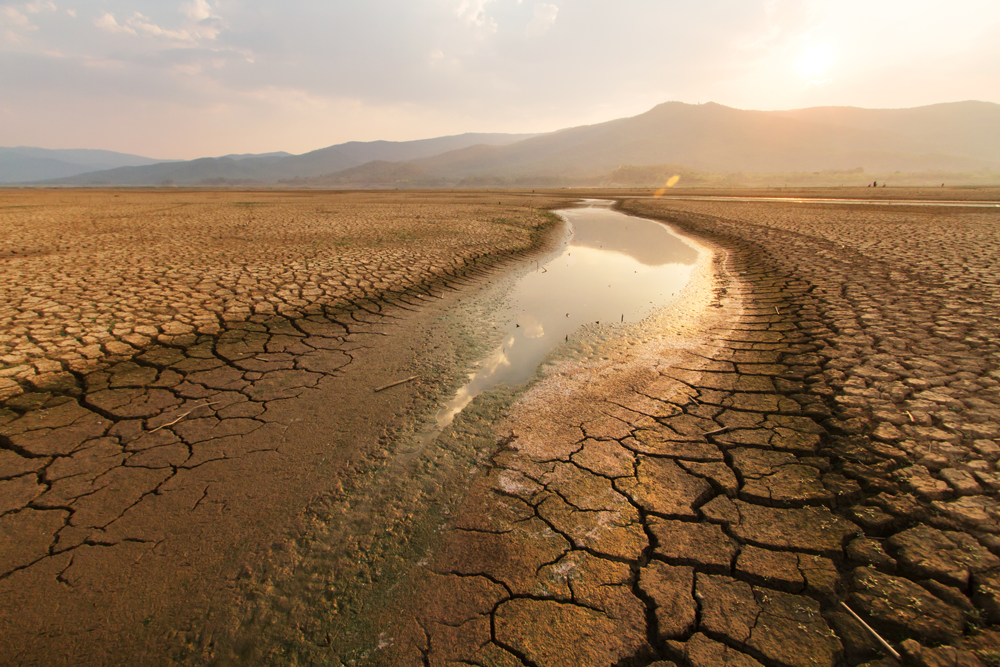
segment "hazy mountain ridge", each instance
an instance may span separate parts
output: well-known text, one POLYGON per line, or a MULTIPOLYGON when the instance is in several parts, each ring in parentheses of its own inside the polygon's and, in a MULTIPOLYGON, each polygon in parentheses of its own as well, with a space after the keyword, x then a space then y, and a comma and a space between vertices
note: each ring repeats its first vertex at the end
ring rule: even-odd
POLYGON ((141 166, 154 164, 164 161, 136 155, 93 149, 46 149, 31 147, 0 147, 0 183, 23 182, 68 177, 89 172, 127 166, 141 166))
POLYGON ((861 167, 868 171, 971 170, 1000 167, 1000 104, 968 102, 901 110, 871 110, 846 108, 842 111, 815 109, 773 112, 736 110, 716 104, 694 105, 672 102, 662 104, 639 116, 564 130, 489 151, 473 148, 415 161, 430 172, 450 176, 534 174, 592 175, 605 174, 622 165, 680 164, 692 169, 717 172, 771 172, 840 170, 861 167))
POLYGON ((477 187, 587 185, 615 182, 617 170, 624 166, 678 165, 692 174, 771 174, 784 179, 789 174, 842 173, 833 180, 856 177, 842 174, 897 173, 919 174, 962 173, 975 182, 992 179, 990 170, 1000 170, 1000 104, 970 101, 903 109, 865 109, 853 107, 821 107, 784 111, 745 111, 713 103, 694 105, 669 101, 637 116, 538 135, 469 134, 407 142, 350 142, 295 156, 235 156, 114 169, 50 181, 67 185, 216 185, 256 183, 316 187, 477 187))
POLYGON ((361 189, 368 188, 438 188, 454 185, 446 179, 431 175, 425 170, 410 162, 393 162, 382 160, 373 160, 362 165, 331 174, 309 178, 281 180, 282 185, 316 187, 361 189))
POLYGON ((297 155, 275 153, 256 156, 237 155, 134 167, 122 167, 51 180, 43 184, 58 185, 186 185, 227 182, 243 182, 276 183, 283 180, 300 179, 332 174, 377 160, 399 162, 430 156, 476 144, 491 143, 499 144, 516 142, 536 135, 526 134, 469 133, 465 134, 402 142, 379 141, 365 142, 348 142, 297 155))

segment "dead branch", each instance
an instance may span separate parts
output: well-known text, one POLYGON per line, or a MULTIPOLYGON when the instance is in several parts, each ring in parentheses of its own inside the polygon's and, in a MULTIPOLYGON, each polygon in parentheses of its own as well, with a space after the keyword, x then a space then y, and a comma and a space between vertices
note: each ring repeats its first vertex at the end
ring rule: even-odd
POLYGON ((377 393, 389 388, 390 388, 407 383, 416 379, 420 376, 412 376, 380 387, 374 389, 374 392, 377 393))
POLYGON ((196 406, 181 415, 171 422, 164 424, 150 431, 150 433, 154 433, 160 429, 174 425, 196 410, 203 407, 207 407, 221 402, 222 401, 216 401, 196 406))
POLYGON ((857 615, 845 602, 841 601, 841 606, 871 634, 897 661, 901 661, 901 655, 885 640, 870 626, 857 615))

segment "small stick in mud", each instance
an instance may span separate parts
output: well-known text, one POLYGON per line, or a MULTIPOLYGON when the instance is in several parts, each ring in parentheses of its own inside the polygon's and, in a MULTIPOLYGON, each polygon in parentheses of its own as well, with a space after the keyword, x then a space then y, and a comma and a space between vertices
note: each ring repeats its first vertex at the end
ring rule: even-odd
POLYGON ((154 433, 161 429, 174 425, 196 410, 202 407, 206 407, 222 402, 220 401, 211 402, 196 406, 190 410, 189 410, 170 422, 162 425, 149 432, 154 433))
POLYGON ((870 626, 857 615, 845 602, 841 601, 840 605, 870 633, 897 661, 901 661, 901 657, 899 653, 870 626))
POLYGON ((707 432, 705 432, 701 435, 705 436, 717 434, 724 432, 730 429, 729 425, 721 427, 721 428, 707 432))
POLYGON ((412 376, 380 387, 374 389, 374 392, 377 393, 389 388, 404 384, 414 380, 420 376, 412 376))

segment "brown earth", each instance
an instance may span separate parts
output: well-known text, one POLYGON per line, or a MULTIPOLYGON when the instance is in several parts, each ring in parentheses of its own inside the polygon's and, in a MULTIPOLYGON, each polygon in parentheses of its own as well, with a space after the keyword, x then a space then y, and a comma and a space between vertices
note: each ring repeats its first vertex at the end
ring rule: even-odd
POLYGON ((0 350, 0 399, 17 394, 19 385, 46 386, 71 381, 66 373, 86 374, 105 362, 122 362, 153 341, 173 346, 201 334, 217 336, 228 323, 271 314, 294 318, 322 309, 352 307, 391 293, 417 290, 429 280, 461 274, 483 257, 520 250, 542 219, 532 207, 543 208, 554 200, 485 193, 331 194, 282 192, 2 190, 0 208, 0 350))
MULTIPOLYGON (((1000 576, 1000 412, 996 260, 1000 213, 987 209, 909 208, 673 201, 623 201, 628 212, 665 220, 705 245, 702 264, 681 305, 631 329, 591 331, 522 395, 500 392, 477 401, 432 447, 408 449, 412 426, 454 380, 472 348, 444 318, 482 319, 468 291, 437 300, 431 273, 404 294, 383 299, 377 288, 351 308, 324 308, 220 320, 220 331, 169 340, 129 362, 101 357, 98 370, 68 371, 77 382, 41 391, 22 376, 1 430, 3 561, 0 652, 14 663, 632 665, 889 665, 881 647, 838 603, 846 602, 915 665, 996 664, 1000 576), (371 387, 412 375, 438 380, 399 387, 370 401, 371 387)), ((453 285, 488 259, 532 248, 532 207, 554 205, 540 193, 503 194, 498 210, 521 209, 520 237, 483 248, 480 264, 452 274, 453 285)), ((472 193, 465 203, 492 212, 492 194, 472 193)), ((490 229, 479 213, 458 235, 490 229)), ((414 194, 451 206, 447 195, 414 194)))
POLYGON ((3 246, 0 272, 3 403, 0 416, 0 661, 6 664, 154 664, 183 658, 192 643, 201 647, 209 620, 238 625, 242 583, 312 519, 305 507, 364 476, 386 453, 406 414, 427 411, 429 402, 462 375, 458 361, 476 348, 447 321, 470 284, 483 283, 505 262, 543 248, 552 200, 486 193, 405 194, 19 190, 4 192, 0 212, 3 246), (419 380, 374 395, 372 389, 414 374, 419 380))
MULTIPOLYGON (((695 196, 724 197, 765 197, 820 198, 877 200, 919 200, 989 202, 1000 203, 1000 187, 993 186, 941 187, 853 187, 806 187, 802 186, 786 187, 737 188, 721 187, 697 187, 680 185, 672 188, 573 188, 568 191, 578 196, 618 200, 634 197, 651 197, 660 192, 660 198, 666 199, 695 196)), ((539 190, 538 195, 558 196, 566 194, 568 189, 539 190)))
POLYGON ((906 665, 984 665, 998 662, 997 578, 1000 574, 1000 330, 1000 292, 994 264, 1000 253, 1000 212, 987 209, 905 208, 631 200, 623 210, 665 220, 715 247, 715 302, 694 290, 686 296, 693 312, 651 325, 660 338, 607 346, 600 361, 558 363, 510 409, 494 430, 498 446, 395 598, 381 605, 384 630, 369 646, 366 664, 589 665, 897 665, 840 603, 845 603, 897 648, 906 665))

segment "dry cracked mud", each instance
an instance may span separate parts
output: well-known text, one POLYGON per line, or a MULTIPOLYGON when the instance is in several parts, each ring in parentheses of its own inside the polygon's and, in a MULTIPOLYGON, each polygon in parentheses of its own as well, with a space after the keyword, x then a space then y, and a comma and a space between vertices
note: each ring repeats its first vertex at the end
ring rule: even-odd
POLYGON ((998 587, 1000 572, 1000 432, 1000 294, 994 262, 1000 254, 1000 212, 991 210, 646 200, 622 201, 622 210, 664 221, 715 248, 715 294, 686 294, 687 303, 705 302, 705 309, 655 324, 660 339, 611 348, 600 361, 555 363, 517 402, 494 431, 498 445, 409 577, 406 592, 386 606, 383 632, 353 664, 473 665, 763 665, 771 667, 898 664, 842 603, 893 645, 906 665, 993 665, 1000 659, 998 587))
POLYGON ((553 201, 487 193, 405 194, 81 191, 26 191, 5 191, 0 212, 3 246, 0 257, 0 393, 0 662, 7 664, 152 664, 175 660, 186 629, 238 606, 240 578, 282 544, 310 501, 362 473, 381 455, 400 421, 446 387, 462 347, 443 323, 465 286, 495 274, 496 267, 540 248, 552 221, 543 209, 553 201), (373 395, 372 389, 418 372, 422 378, 397 390, 373 395))
POLYGON ((25 387, 57 387, 104 364, 126 360, 151 343, 186 345, 198 335, 216 336, 232 322, 244 322, 252 316, 277 315, 293 319, 332 308, 354 307, 398 293, 418 291, 432 279, 458 277, 484 258, 521 250, 532 230, 542 221, 534 207, 544 207, 547 201, 506 194, 418 194, 388 195, 243 192, 67 191, 6 190, 0 208, 0 295, 0 398, 9 398, 25 387))
MULTIPOLYGON (((141 654, 148 662, 212 664, 871 666, 898 664, 840 604, 844 602, 902 654, 904 665, 994 665, 1000 659, 1000 294, 994 259, 1000 254, 1000 212, 951 208, 624 200, 622 210, 665 221, 706 248, 682 305, 594 344, 579 358, 554 359, 524 394, 477 401, 433 450, 414 454, 378 511, 352 515, 351 507, 365 503, 362 483, 335 493, 315 485, 296 497, 317 498, 303 525, 290 523, 265 567, 220 553, 209 539, 178 544, 170 530, 199 522, 199 535, 233 530, 249 542, 265 542, 280 535, 234 507, 268 507, 265 519, 299 515, 285 497, 298 469, 280 465, 288 445, 271 446, 293 432, 301 442, 321 441, 299 422, 304 410, 338 412, 319 399, 324 390, 349 397, 351 369, 372 359, 372 336, 409 336, 434 303, 397 303, 350 310, 357 323, 325 312, 276 318, 263 313, 185 342, 162 345, 164 357, 109 361, 70 394, 35 389, 10 398, 3 427, 5 653, 16 662, 68 663, 104 622, 145 629, 168 653, 141 654), (147 559, 162 563, 221 561, 184 580, 195 625, 171 626, 151 600, 178 585, 151 587, 140 575, 147 559), (101 601, 91 628, 61 628, 76 599, 101 601), (219 580, 240 614, 206 604, 197 587, 219 580), (332 556, 345 534, 327 528, 347 519, 361 525, 351 538, 354 562, 332 556), (100 559, 102 577, 77 579, 89 559, 100 559), (259 489, 238 481, 280 477, 259 489), (55 613, 43 596, 64 595, 55 613), (107 609, 108 600, 129 602, 127 609, 107 609)), ((341 438, 393 440, 390 417, 400 401, 363 409, 365 426, 341 438)), ((381 362, 399 377, 413 366, 404 353, 381 362)), ((428 399, 413 392, 398 419, 426 408, 428 399)), ((94 663, 128 663, 130 654, 89 653, 94 663)), ((358 419, 321 425, 334 430, 359 427, 358 419)), ((307 464, 319 466, 324 447, 312 449, 307 464)))

